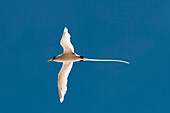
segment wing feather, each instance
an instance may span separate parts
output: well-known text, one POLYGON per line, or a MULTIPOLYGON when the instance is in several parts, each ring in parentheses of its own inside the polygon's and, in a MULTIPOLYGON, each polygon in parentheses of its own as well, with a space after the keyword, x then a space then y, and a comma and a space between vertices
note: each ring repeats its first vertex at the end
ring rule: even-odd
POLYGON ((58 89, 60 101, 62 103, 64 99, 64 95, 66 94, 67 88, 67 79, 72 67, 73 63, 74 62, 63 62, 62 68, 61 69, 58 75, 58 89))
POLYGON ((64 30, 60 43, 61 46, 63 47, 64 53, 73 53, 74 52, 74 48, 70 40, 71 35, 68 33, 68 30, 65 26, 64 30))

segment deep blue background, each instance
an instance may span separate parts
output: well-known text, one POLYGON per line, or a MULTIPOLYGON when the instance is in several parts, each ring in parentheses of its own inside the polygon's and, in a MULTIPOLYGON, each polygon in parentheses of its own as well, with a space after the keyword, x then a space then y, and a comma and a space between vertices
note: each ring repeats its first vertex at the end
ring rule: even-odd
POLYGON ((49 0, 1 0, 0 3, 0 113, 89 113, 164 113, 170 113, 170 73, 169 69, 170 61, 170 45, 170 0, 136 0, 132 1, 120 0, 88 0, 84 1, 72 0, 67 1, 49 0), (83 62, 75 63, 69 76, 68 89, 64 102, 61 104, 59 101, 57 85, 57 79, 58 73, 61 67, 61 63, 47 62, 50 58, 62 53, 62 49, 59 43, 65 26, 69 29, 72 42, 75 48, 75 52, 86 57, 94 58, 121 59, 131 61, 130 65, 112 62, 83 62))

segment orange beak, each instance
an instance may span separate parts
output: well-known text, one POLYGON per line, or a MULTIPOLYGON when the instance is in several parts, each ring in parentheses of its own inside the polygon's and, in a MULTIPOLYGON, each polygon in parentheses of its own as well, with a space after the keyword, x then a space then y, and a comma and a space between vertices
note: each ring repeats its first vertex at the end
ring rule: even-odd
POLYGON ((51 60, 48 60, 48 62, 53 61, 53 59, 49 59, 51 60))

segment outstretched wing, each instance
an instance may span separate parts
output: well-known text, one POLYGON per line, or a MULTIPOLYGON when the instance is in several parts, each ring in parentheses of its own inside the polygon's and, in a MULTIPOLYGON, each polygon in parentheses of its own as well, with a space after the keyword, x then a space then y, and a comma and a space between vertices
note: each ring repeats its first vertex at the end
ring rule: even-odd
POLYGON ((58 89, 60 101, 62 103, 64 99, 64 95, 66 94, 67 88, 67 79, 72 67, 73 63, 74 62, 63 62, 62 68, 61 69, 58 75, 58 89))
POLYGON ((74 52, 74 48, 72 44, 71 43, 70 38, 71 36, 68 32, 68 30, 65 26, 64 30, 60 43, 61 46, 63 47, 64 53, 73 53, 74 52))

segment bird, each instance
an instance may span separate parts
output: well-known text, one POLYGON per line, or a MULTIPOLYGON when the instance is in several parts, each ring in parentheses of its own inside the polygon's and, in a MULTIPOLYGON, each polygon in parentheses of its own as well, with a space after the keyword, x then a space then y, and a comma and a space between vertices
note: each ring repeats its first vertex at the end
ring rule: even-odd
POLYGON ((74 48, 72 44, 70 39, 71 35, 68 32, 68 30, 65 26, 64 31, 62 37, 60 41, 60 44, 63 48, 63 53, 57 56, 55 56, 51 59, 47 61, 49 62, 52 61, 58 62, 62 62, 63 63, 61 69, 58 74, 58 90, 60 102, 62 103, 67 90, 67 79, 70 72, 72 68, 73 64, 73 62, 82 61, 109 61, 120 62, 124 63, 129 64, 129 62, 121 60, 108 60, 92 59, 86 58, 83 56, 78 55, 74 52, 74 48))

